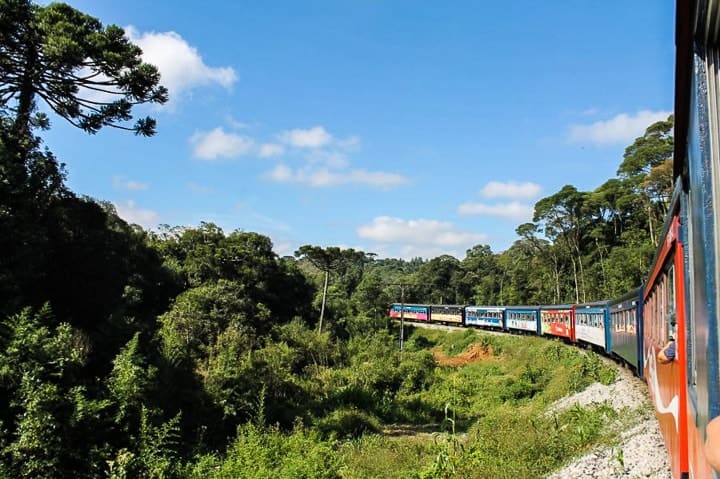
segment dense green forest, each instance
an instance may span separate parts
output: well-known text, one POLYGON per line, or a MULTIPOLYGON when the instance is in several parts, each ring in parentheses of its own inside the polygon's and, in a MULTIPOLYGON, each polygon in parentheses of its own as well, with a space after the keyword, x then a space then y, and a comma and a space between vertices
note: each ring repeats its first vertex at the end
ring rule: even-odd
POLYGON ((153 136, 155 119, 141 118, 132 125, 134 105, 167 101, 156 67, 142 63, 139 49, 128 41, 120 27, 108 26, 63 4, 37 5, 25 0, 0 0, 0 478, 165 477, 387 477, 391 470, 408 477, 447 477, 467 471, 506 471, 509 478, 548 472, 563 459, 540 442, 548 437, 567 452, 580 450, 599 436, 599 429, 559 428, 563 424, 590 424, 602 412, 580 410, 537 426, 521 463, 513 463, 499 452, 528 416, 518 416, 517 405, 527 406, 523 414, 536 414, 542 404, 612 374, 591 356, 581 356, 557 344, 517 338, 489 339, 472 331, 445 338, 425 332, 412 332, 405 352, 399 353, 396 328, 386 320, 387 304, 399 300, 401 283, 408 302, 472 304, 530 304, 580 302, 617 296, 641 284, 648 270, 672 191, 672 119, 654 124, 624 152, 616 176, 588 193, 569 185, 536 203, 533 222, 517 226, 518 240, 504 252, 494 252, 486 245, 473 246, 462 260, 447 255, 428 260, 380 259, 368 252, 303 245, 293 257, 277 257, 269 237, 251 231, 225 232, 212 223, 147 231, 121 220, 112 205, 68 190, 63 163, 43 146, 42 132, 52 126, 38 104, 53 111, 53 121, 67 121, 92 134, 106 128, 122 128, 141 136, 153 136), (492 361, 466 369, 439 367, 428 348, 453 345, 455 354, 473 342, 481 342, 492 361), (416 426, 433 424, 448 434, 409 446, 380 433, 397 424, 416 426), (82 99, 83 88, 111 89, 116 97, 103 104, 82 99), (497 397, 498 415, 488 420, 474 401, 497 397), (456 427, 470 437, 461 467, 456 427), (471 439, 496 434, 497 441, 481 447, 471 439), (563 361, 559 376, 552 376, 550 361, 563 361), (77 75, 81 68, 101 75, 77 75), (532 357, 546 358, 532 366, 532 357))

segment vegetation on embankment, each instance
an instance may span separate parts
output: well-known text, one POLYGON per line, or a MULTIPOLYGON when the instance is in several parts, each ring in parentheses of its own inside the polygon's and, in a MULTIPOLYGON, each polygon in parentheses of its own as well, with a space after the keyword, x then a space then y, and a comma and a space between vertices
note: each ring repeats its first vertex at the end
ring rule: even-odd
POLYGON ((385 335, 377 335, 374 340, 351 352, 351 360, 342 367, 310 369, 301 381, 321 402, 332 404, 323 417, 304 424, 298 421, 289 433, 266 425, 261 396, 254 423, 240 427, 234 440, 225 453, 203 454, 175 469, 176 477, 209 478, 241 477, 252 478, 278 477, 351 478, 540 477, 601 440, 605 424, 618 415, 608 406, 577 407, 553 414, 546 414, 548 404, 595 381, 612 382, 616 372, 593 353, 587 353, 557 342, 534 337, 492 336, 470 330, 450 333, 418 329, 413 331, 404 353, 399 355, 385 335), (459 351, 459 366, 442 366, 434 362, 428 351, 459 351))

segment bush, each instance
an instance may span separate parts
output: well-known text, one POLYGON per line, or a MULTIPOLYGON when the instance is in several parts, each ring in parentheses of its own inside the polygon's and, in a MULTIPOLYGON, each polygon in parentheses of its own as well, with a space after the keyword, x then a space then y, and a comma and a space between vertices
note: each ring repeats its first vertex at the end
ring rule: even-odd
POLYGON ((275 428, 271 428, 250 424, 239 428, 234 444, 230 447, 224 460, 213 454, 198 457, 195 463, 190 465, 186 476, 193 479, 224 479, 231 478, 254 479, 339 479, 341 465, 337 455, 334 451, 334 443, 323 440, 317 433, 309 432, 301 426, 297 426, 291 434, 284 434, 275 428))
POLYGON ((355 409, 341 409, 335 411, 330 415, 322 419, 316 423, 316 428, 325 437, 330 437, 346 439, 353 439, 358 438, 366 434, 376 434, 381 432, 380 424, 376 418, 362 411, 355 409))

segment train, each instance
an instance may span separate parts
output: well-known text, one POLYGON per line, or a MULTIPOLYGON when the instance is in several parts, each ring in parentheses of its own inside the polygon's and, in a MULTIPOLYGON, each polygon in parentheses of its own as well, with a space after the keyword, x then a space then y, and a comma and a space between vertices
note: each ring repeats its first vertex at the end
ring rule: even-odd
POLYGON ((670 458, 674 479, 719 479, 720 437, 714 437, 720 417, 720 298, 717 287, 720 276, 720 95, 720 0, 677 0, 676 7, 673 181, 674 190, 655 255, 646 282, 621 297, 584 304, 522 306, 506 305, 452 305, 392 304, 389 317, 449 324, 558 338, 568 342, 594 348, 628 365, 645 381, 670 458), (671 338, 675 343, 675 356, 667 365, 658 362, 658 353, 671 338))

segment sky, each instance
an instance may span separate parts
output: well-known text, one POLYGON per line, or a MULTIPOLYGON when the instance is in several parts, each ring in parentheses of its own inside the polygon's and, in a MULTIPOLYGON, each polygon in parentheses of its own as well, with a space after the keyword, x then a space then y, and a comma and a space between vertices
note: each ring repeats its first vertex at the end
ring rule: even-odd
POLYGON ((129 38, 143 49, 143 59, 158 66, 171 98, 165 106, 141 106, 134 113, 157 118, 157 134, 150 139, 107 128, 91 136, 56 118, 44 136, 47 145, 66 166, 69 186, 77 193, 113 203, 120 216, 147 229, 215 223, 228 233, 239 229, 269 235, 279 256, 290 255, 302 244, 355 248, 384 257, 429 259, 446 253, 461 259, 472 246, 485 243, 498 253, 516 241, 515 227, 532 219, 534 203, 569 184, 588 192, 615 176, 625 148, 651 124, 671 114, 674 84, 674 2, 670 0, 516 0, 512 2, 375 0, 278 1, 203 1, 72 0, 67 3, 107 23, 124 27, 129 38))

